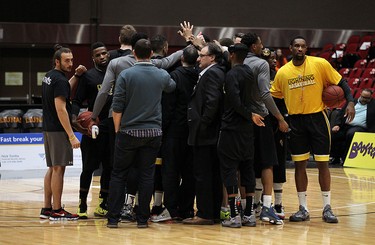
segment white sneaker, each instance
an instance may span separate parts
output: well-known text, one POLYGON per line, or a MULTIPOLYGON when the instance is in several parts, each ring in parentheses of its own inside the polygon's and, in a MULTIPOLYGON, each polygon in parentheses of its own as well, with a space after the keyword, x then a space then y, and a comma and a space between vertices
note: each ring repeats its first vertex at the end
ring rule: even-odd
POLYGON ((160 222, 170 220, 172 220, 172 218, 168 210, 166 209, 168 208, 165 208, 162 213, 156 216, 151 216, 151 221, 154 222, 160 222))

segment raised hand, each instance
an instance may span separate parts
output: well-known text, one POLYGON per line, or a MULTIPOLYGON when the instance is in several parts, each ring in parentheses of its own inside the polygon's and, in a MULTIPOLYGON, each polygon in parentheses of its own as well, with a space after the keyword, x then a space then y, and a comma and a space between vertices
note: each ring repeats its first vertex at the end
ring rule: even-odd
POLYGON ((183 21, 185 22, 181 23, 180 24, 181 28, 178 32, 178 34, 180 34, 187 42, 190 41, 191 36, 193 36, 193 32, 192 34, 193 28, 194 26, 190 24, 190 22, 183 21))

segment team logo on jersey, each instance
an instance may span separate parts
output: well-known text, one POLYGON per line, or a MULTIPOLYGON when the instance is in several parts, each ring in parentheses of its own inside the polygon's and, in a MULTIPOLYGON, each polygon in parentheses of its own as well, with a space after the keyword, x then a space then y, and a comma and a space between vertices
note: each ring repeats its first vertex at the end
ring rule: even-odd
POLYGON ((316 84, 315 79, 313 74, 309 74, 311 75, 305 75, 303 76, 299 75, 298 77, 294 78, 288 80, 288 85, 290 90, 294 89, 308 86, 316 84))
POLYGON ((42 82, 48 84, 46 85, 50 85, 52 80, 50 77, 44 77, 42 82))
MULTIPOLYGON (((109 92, 108 93, 109 96, 113 95, 113 89, 114 87, 113 84, 109 92)), ((100 91, 102 87, 102 84, 98 84, 97 87, 98 91, 100 91)))

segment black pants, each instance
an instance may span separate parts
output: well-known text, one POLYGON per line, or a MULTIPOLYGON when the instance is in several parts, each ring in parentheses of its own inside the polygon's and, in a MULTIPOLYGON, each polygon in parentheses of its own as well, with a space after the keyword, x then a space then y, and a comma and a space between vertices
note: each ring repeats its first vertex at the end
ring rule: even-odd
POLYGON ((193 157, 192 148, 187 145, 187 138, 165 138, 162 144, 162 157, 163 161, 162 166, 162 178, 164 193, 164 204, 172 217, 178 217, 185 218, 192 217, 194 213, 195 183, 193 173, 193 157))
POLYGON ((220 219, 220 211, 222 200, 222 184, 220 176, 220 166, 217 154, 217 145, 206 145, 204 146, 193 146, 194 168, 194 176, 196 183, 196 195, 197 211, 196 215, 201 218, 208 219, 220 219))
POLYGON ((130 168, 134 167, 138 169, 138 180, 139 202, 139 207, 137 213, 137 223, 146 223, 149 218, 150 212, 150 204, 153 192, 154 180, 155 162, 161 142, 161 137, 141 138, 133 137, 123 133, 118 133, 116 136, 115 152, 113 169, 111 177, 108 204, 108 220, 111 222, 118 222, 120 217, 125 197, 124 190, 127 181, 130 168))
POLYGON ((114 143, 110 141, 110 130, 112 130, 111 123, 113 126, 113 122, 111 118, 107 118, 99 123, 99 134, 97 139, 93 139, 89 136, 83 135, 81 141, 82 163, 82 172, 80 176, 80 189, 85 191, 89 190, 91 184, 93 172, 100 167, 100 164, 102 164, 102 171, 100 180, 100 184, 101 190, 108 191, 110 178, 112 167, 112 159, 110 147, 114 143))

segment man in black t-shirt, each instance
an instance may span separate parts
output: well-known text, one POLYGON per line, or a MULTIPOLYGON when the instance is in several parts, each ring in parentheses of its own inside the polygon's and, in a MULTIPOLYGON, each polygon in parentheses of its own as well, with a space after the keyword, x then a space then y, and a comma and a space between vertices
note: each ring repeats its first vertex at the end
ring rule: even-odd
POLYGON ((54 65, 54 69, 48 72, 43 80, 42 89, 43 117, 43 131, 45 154, 48 170, 45 176, 44 183, 44 208, 41 209, 40 218, 54 220, 74 220, 78 219, 78 215, 69 213, 62 208, 61 201, 63 186, 63 180, 66 166, 73 165, 73 148, 80 148, 80 143, 73 132, 70 122, 70 114, 71 110, 70 101, 70 91, 77 81, 77 77, 85 69, 77 68, 76 73, 69 81, 64 74, 71 71, 73 66, 73 56, 71 50, 60 46, 56 46, 56 51, 53 58, 54 65))

